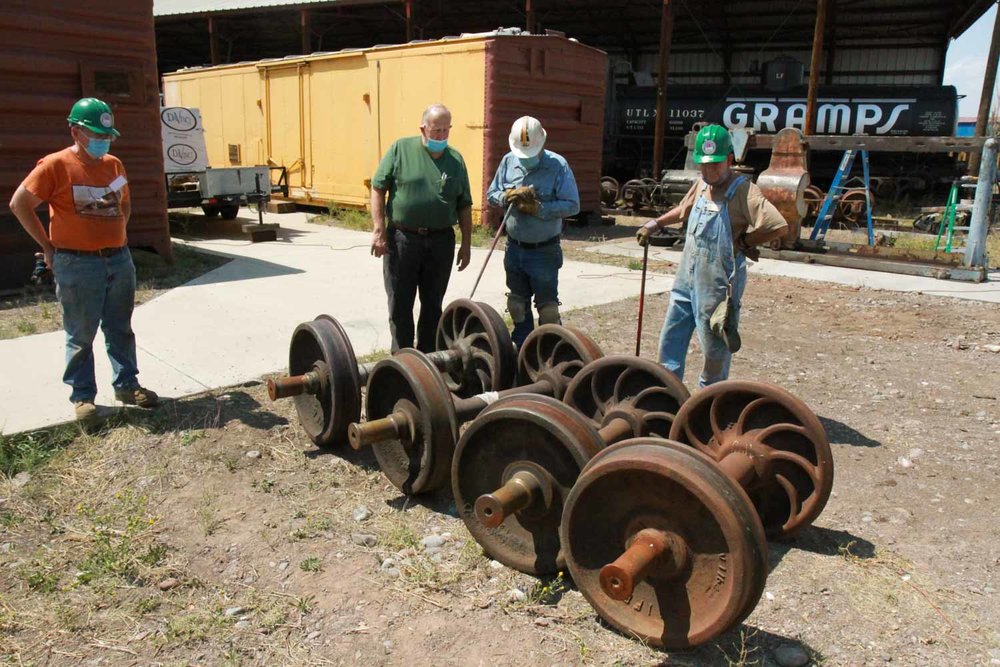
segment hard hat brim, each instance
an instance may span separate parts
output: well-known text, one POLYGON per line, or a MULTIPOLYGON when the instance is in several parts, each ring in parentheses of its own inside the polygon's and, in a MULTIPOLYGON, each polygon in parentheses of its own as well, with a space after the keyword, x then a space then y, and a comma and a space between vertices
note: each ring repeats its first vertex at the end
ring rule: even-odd
POLYGON ((106 128, 101 126, 97 126, 83 121, 67 119, 71 125, 82 127, 96 134, 107 135, 117 138, 121 136, 120 132, 114 128, 106 128))
POLYGON ((695 156, 693 160, 695 164, 707 164, 725 162, 728 158, 729 153, 718 155, 707 155, 695 156))

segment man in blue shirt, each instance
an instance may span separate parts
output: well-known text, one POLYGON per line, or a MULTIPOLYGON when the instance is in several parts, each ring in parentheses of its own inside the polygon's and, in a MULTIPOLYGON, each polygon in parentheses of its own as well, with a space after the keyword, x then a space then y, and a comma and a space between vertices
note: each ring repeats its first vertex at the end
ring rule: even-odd
POLYGON ((564 219, 579 212, 580 200, 574 176, 567 162, 561 155, 544 149, 547 134, 539 121, 528 115, 515 120, 509 138, 510 152, 503 157, 487 193, 488 200, 493 205, 507 208, 506 220, 507 246, 504 262, 508 292, 507 307, 514 323, 512 337, 518 349, 535 325, 530 304, 533 295, 540 324, 560 323, 558 292, 558 275, 563 259, 559 242, 564 219))

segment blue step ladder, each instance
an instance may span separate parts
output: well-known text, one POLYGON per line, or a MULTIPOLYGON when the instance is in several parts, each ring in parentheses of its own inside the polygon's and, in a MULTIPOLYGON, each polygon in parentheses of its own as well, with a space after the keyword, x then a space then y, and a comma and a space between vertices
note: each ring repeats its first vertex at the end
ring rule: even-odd
POLYGON ((864 187, 865 191, 868 241, 868 246, 874 246, 874 234, 871 210, 870 180, 869 173, 869 158, 867 149, 859 148, 846 150, 830 187, 825 197, 810 236, 811 241, 823 241, 833 219, 837 204, 840 200, 843 192, 849 188, 841 186, 852 170, 856 158, 859 152, 862 159, 864 187))

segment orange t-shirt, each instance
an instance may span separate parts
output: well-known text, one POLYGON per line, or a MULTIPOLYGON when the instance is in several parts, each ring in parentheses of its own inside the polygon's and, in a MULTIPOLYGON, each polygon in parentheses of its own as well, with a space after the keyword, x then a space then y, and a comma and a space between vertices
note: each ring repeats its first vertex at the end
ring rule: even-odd
POLYGON ((98 164, 86 163, 70 147, 41 158, 22 184, 28 191, 49 204, 50 210, 49 237, 56 248, 86 250, 120 247, 126 244, 126 220, 123 206, 130 198, 128 185, 119 186, 117 190, 111 188, 124 181, 125 171, 120 159, 106 154, 98 164))

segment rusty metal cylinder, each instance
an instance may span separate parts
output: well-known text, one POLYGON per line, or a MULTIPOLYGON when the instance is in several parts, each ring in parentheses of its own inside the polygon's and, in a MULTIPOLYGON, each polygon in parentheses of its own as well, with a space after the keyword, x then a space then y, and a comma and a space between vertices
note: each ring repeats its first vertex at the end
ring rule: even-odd
POLYGON ((643 529, 636 534, 632 543, 626 551, 612 563, 603 567, 600 572, 599 577, 601 588, 608 597, 620 601, 630 599, 636 584, 641 582, 649 572, 657 558, 670 548, 670 541, 664 532, 653 529, 643 529))
POLYGON ((599 434, 602 440, 606 445, 610 445, 635 435, 633 426, 627 419, 617 418, 610 421, 599 429, 599 434))
POLYGON ((405 440, 411 431, 411 424, 409 416, 404 411, 396 411, 385 417, 368 422, 352 423, 348 428, 348 438, 351 445, 355 450, 392 440, 405 440))
POLYGON ((542 483, 535 474, 525 471, 521 471, 514 474, 503 486, 492 493, 480 496, 475 503, 475 514, 480 523, 489 528, 497 527, 509 516, 531 505, 535 498, 541 490, 542 483))
POLYGON ((753 458, 749 452, 734 451, 723 458, 719 463, 720 467, 726 475, 738 483, 746 490, 757 476, 753 458))
POLYGON ((321 385, 321 379, 318 372, 314 371, 301 375, 275 378, 267 380, 267 389, 270 400, 274 400, 296 396, 308 393, 314 394, 318 392, 321 385))

